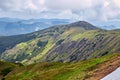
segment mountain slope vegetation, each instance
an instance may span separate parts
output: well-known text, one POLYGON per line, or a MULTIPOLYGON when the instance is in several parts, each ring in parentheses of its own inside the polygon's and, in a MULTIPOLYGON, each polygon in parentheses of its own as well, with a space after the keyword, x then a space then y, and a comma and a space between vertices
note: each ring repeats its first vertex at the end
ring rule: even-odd
POLYGON ((0 61, 0 80, 4 80, 4 77, 14 69, 14 68, 19 66, 20 65, 16 64, 13 63, 0 61))
POLYGON ((1 60, 15 62, 17 61, 22 63, 25 64, 30 64, 38 62, 47 62, 45 61, 54 62, 77 62, 81 60, 85 60, 98 57, 104 56, 104 55, 116 52, 120 52, 120 30, 114 30, 108 31, 100 29, 84 21, 81 21, 73 23, 66 25, 61 25, 55 26, 42 30, 32 33, 24 35, 19 35, 22 37, 17 36, 5 37, 1 37, 0 42, 3 45, 1 49, 4 48, 2 52, 1 53, 1 60), (7 42, 7 47, 6 45, 7 42), (17 39, 18 37, 18 41, 17 39))

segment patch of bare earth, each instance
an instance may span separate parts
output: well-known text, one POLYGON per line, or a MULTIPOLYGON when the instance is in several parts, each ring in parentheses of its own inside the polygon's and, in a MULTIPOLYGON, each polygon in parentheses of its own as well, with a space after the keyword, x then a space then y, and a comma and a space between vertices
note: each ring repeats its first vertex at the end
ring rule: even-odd
POLYGON ((91 70, 93 71, 88 72, 84 80, 99 80, 104 77, 106 76, 115 70, 119 67, 120 67, 120 56, 117 57, 111 60, 105 62, 101 64, 97 65, 98 66, 94 68, 96 69, 91 70))

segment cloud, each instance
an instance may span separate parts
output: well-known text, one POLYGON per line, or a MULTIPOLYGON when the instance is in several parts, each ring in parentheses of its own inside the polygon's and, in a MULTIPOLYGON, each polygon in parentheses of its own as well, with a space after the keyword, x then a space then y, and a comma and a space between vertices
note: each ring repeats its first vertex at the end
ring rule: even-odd
POLYGON ((44 5, 44 0, 35 0, 37 1, 33 0, 0 0, 0 9, 4 11, 26 11, 24 10, 28 11, 30 10, 33 11, 31 10, 35 11, 33 10, 39 11, 43 10, 45 8, 44 5))
POLYGON ((57 16, 60 18, 73 19, 79 19, 80 17, 80 16, 74 13, 70 10, 64 10, 60 12, 57 16))
POLYGON ((104 6, 102 6, 101 12, 103 12, 102 15, 102 17, 106 18, 106 20, 113 19, 118 17, 119 19, 120 13, 120 5, 119 7, 120 1, 118 0, 108 0, 104 1, 104 6))
POLYGON ((71 19, 88 20, 93 21, 100 20, 105 21, 113 19, 120 19, 120 5, 120 0, 0 0, 0 16, 3 17, 3 16, 10 17, 27 18, 64 18, 71 19))
POLYGON ((120 14, 120 0, 45 0, 45 4, 48 9, 53 10, 61 10, 57 12, 61 13, 59 14, 58 15, 58 16, 62 14, 62 16, 65 17, 69 15, 69 18, 72 18, 72 20, 74 16, 75 20, 77 16, 78 18, 76 19, 85 20, 99 20, 106 21, 110 19, 114 19, 119 18, 120 14), (52 1, 53 3, 50 2, 52 1), (66 15, 67 13, 68 15, 66 15))
POLYGON ((46 4, 48 8, 53 9, 67 9, 78 10, 87 8, 92 7, 92 5, 91 0, 73 0, 75 1, 71 0, 52 0, 54 2, 52 3, 51 4, 51 0, 47 0, 45 2, 45 4, 46 4), (88 3, 87 4, 87 5, 84 4, 88 3), (81 3, 81 1, 82 1, 82 2, 81 3))
POLYGON ((45 3, 48 8, 53 9, 65 9, 78 10, 92 8, 98 6, 102 4, 104 0, 98 0, 100 1, 97 0, 45 0, 45 3), (53 3, 50 2, 52 1, 53 3))
POLYGON ((40 27, 36 27, 35 30, 36 31, 40 30, 40 27))

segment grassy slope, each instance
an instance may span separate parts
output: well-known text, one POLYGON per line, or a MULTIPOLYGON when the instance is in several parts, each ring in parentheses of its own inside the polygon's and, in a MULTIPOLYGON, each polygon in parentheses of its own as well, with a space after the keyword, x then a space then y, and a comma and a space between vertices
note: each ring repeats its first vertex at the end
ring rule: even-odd
POLYGON ((47 54, 46 53, 46 57, 45 62, 46 60, 49 61, 57 61, 63 59, 64 62, 68 61, 69 62, 71 57, 75 57, 76 59, 74 60, 73 58, 74 61, 77 60, 92 59, 90 58, 101 57, 103 55, 105 55, 109 53, 118 52, 119 52, 120 38, 120 32, 118 31, 119 32, 111 31, 107 31, 91 30, 83 32, 78 32, 79 30, 80 29, 76 30, 72 30, 74 29, 70 30, 69 30, 64 33, 57 38, 57 40, 63 40, 61 39, 65 40, 59 45, 56 45, 55 48, 51 49, 53 50, 51 51, 47 54), (80 45, 81 47, 78 46, 80 45), (62 59, 61 57, 62 55, 62 59), (79 47, 76 47, 77 46, 79 47))
MULTIPOLYGON (((44 35, 43 37, 39 37, 26 42, 23 42, 18 44, 14 47, 12 49, 6 50, 2 56, 2 60, 10 61, 15 62, 13 61, 17 61, 28 64, 34 63, 40 61, 43 57, 44 59, 44 57, 49 51, 50 50, 52 49, 59 39, 65 39, 68 35, 72 34, 77 33, 81 30, 82 30, 81 32, 85 30, 81 28, 72 28, 74 29, 70 29, 69 31, 66 31, 61 35, 56 38, 53 37, 55 36, 50 36, 50 34, 52 34, 52 32, 47 32, 49 33, 44 34, 44 35), (43 46, 39 46, 37 45, 40 39, 41 41, 45 42, 43 41, 48 41, 48 42, 47 44, 43 46), (34 51, 35 50, 37 51, 34 51)), ((58 34, 55 32, 53 32, 54 34, 58 34)))
POLYGON ((5 60, 10 61, 14 61, 12 62, 17 61, 18 61, 22 63, 28 64, 33 63, 39 61, 37 60, 41 58, 53 47, 51 46, 55 46, 54 45, 50 39, 46 40, 42 40, 42 39, 37 38, 32 40, 31 40, 27 42, 23 42, 19 44, 18 44, 12 49, 5 52, 2 59, 5 60), (40 46, 37 44, 40 43, 40 46))
POLYGON ((18 65, 12 63, 6 62, 4 62, 0 61, 0 80, 2 80, 4 77, 5 76, 15 68, 13 67, 18 67, 18 65))
MULTIPOLYGON (((84 28, 74 27, 76 28, 71 28, 68 30, 67 30, 61 34, 56 37, 54 36, 50 36, 51 32, 47 33, 49 34, 46 33, 46 36, 36 38, 32 40, 22 43, 18 44, 13 48, 9 50, 7 50, 3 56, 3 60, 12 61, 19 61, 23 63, 29 64, 33 63, 38 62, 42 59, 44 59, 44 57, 48 57, 48 60, 52 61, 50 60, 56 61, 63 56, 65 56, 62 58, 67 59, 65 58, 69 57, 67 53, 63 55, 60 52, 59 54, 56 52, 52 52, 53 55, 47 53, 52 49, 52 50, 58 48, 61 44, 60 45, 56 45, 58 41, 63 40, 65 40, 62 42, 63 44, 71 41, 76 41, 84 39, 86 39, 88 43, 86 44, 82 44, 79 45, 83 45, 85 48, 81 50, 86 51, 91 47, 91 49, 92 50, 92 45, 96 45, 99 46, 92 54, 88 53, 90 54, 88 58, 92 58, 95 57, 100 56, 109 50, 110 51, 109 53, 117 51, 119 47, 117 46, 119 46, 120 36, 120 31, 107 31, 91 30, 87 30, 89 31, 82 29, 84 28), (39 41, 39 40, 46 41, 48 41, 49 42, 45 45, 40 47, 37 45, 39 41), (103 37, 104 42, 100 43, 97 39, 101 39, 103 37), (53 58, 54 56, 58 56, 54 59, 53 58), (91 46, 87 45, 88 44, 90 44, 91 46), (115 37, 114 38, 114 39, 111 38, 115 37), (113 47, 114 45, 114 49, 113 47), (117 43, 119 44, 116 44, 117 43), (86 46, 88 47, 85 47, 86 46)), ((78 50, 77 48, 72 48, 71 52, 72 52, 77 49, 78 50)), ((63 53, 67 52, 65 51, 63 50, 63 53)), ((74 53, 69 53, 69 54, 73 54, 74 53)), ((91 52, 91 51, 87 51, 89 52, 91 52)), ((68 43, 67 45, 69 45, 68 43)), ((68 47, 69 49, 69 46, 68 47)))
MULTIPOLYGON (((15 69, 5 77, 6 79, 7 80, 31 80, 29 79, 36 80, 85 80, 83 79, 91 80, 95 80, 94 75, 96 73, 96 69, 98 71, 104 67, 106 66, 108 68, 112 66, 107 66, 112 64, 111 59, 112 60, 117 63, 120 62, 120 58, 117 57, 120 57, 120 56, 119 52, 118 54, 111 54, 104 56, 100 58, 92 59, 85 61, 83 61, 75 63, 47 63, 48 62, 42 63, 34 64, 23 67, 17 68, 15 69), (107 63, 107 64, 104 63, 108 62, 107 63), (116 60, 113 59, 118 59, 116 60), (89 79, 92 78, 94 79, 89 79), (99 66, 100 65, 102 66, 99 66)), ((99 77, 99 79, 104 76, 108 74, 106 74, 99 77)), ((117 65, 117 66, 113 64, 113 65, 117 67, 116 68, 120 66, 120 65, 117 65)))

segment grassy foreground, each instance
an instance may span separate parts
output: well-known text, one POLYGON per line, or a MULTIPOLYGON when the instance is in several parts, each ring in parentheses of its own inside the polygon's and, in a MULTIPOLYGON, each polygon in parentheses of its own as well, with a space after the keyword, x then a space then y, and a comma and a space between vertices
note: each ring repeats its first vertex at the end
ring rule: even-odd
MULTIPOLYGON (((85 61, 78 62, 74 63, 60 63, 56 62, 52 63, 47 62, 41 63, 33 64, 26 66, 19 66, 19 67, 10 63, 5 63, 10 65, 15 67, 14 68, 13 70, 13 68, 4 75, 2 74, 6 69, 6 73, 7 72, 7 68, 1 69, 0 70, 0 75, 3 75, 5 80, 90 80, 90 78, 95 76, 93 75, 91 75, 95 73, 95 70, 98 70, 102 68, 100 67, 104 67, 110 65, 111 65, 111 60, 118 58, 120 55, 119 53, 115 53, 117 54, 109 54, 100 58, 93 59, 85 61), (105 64, 105 65, 100 66, 102 65, 100 64, 105 64), (110 62, 106 64, 105 63, 107 62, 110 62)), ((1 64, 3 62, 0 62, 0 68, 3 67, 1 64)), ((116 61, 120 62, 120 59, 118 59, 114 61, 118 62, 116 61)), ((0 80, 2 80, 3 77, 2 76, 0 80)), ((91 80, 95 80, 93 79, 92 79, 91 80)), ((7 64, 6 66, 8 66, 7 64)))

